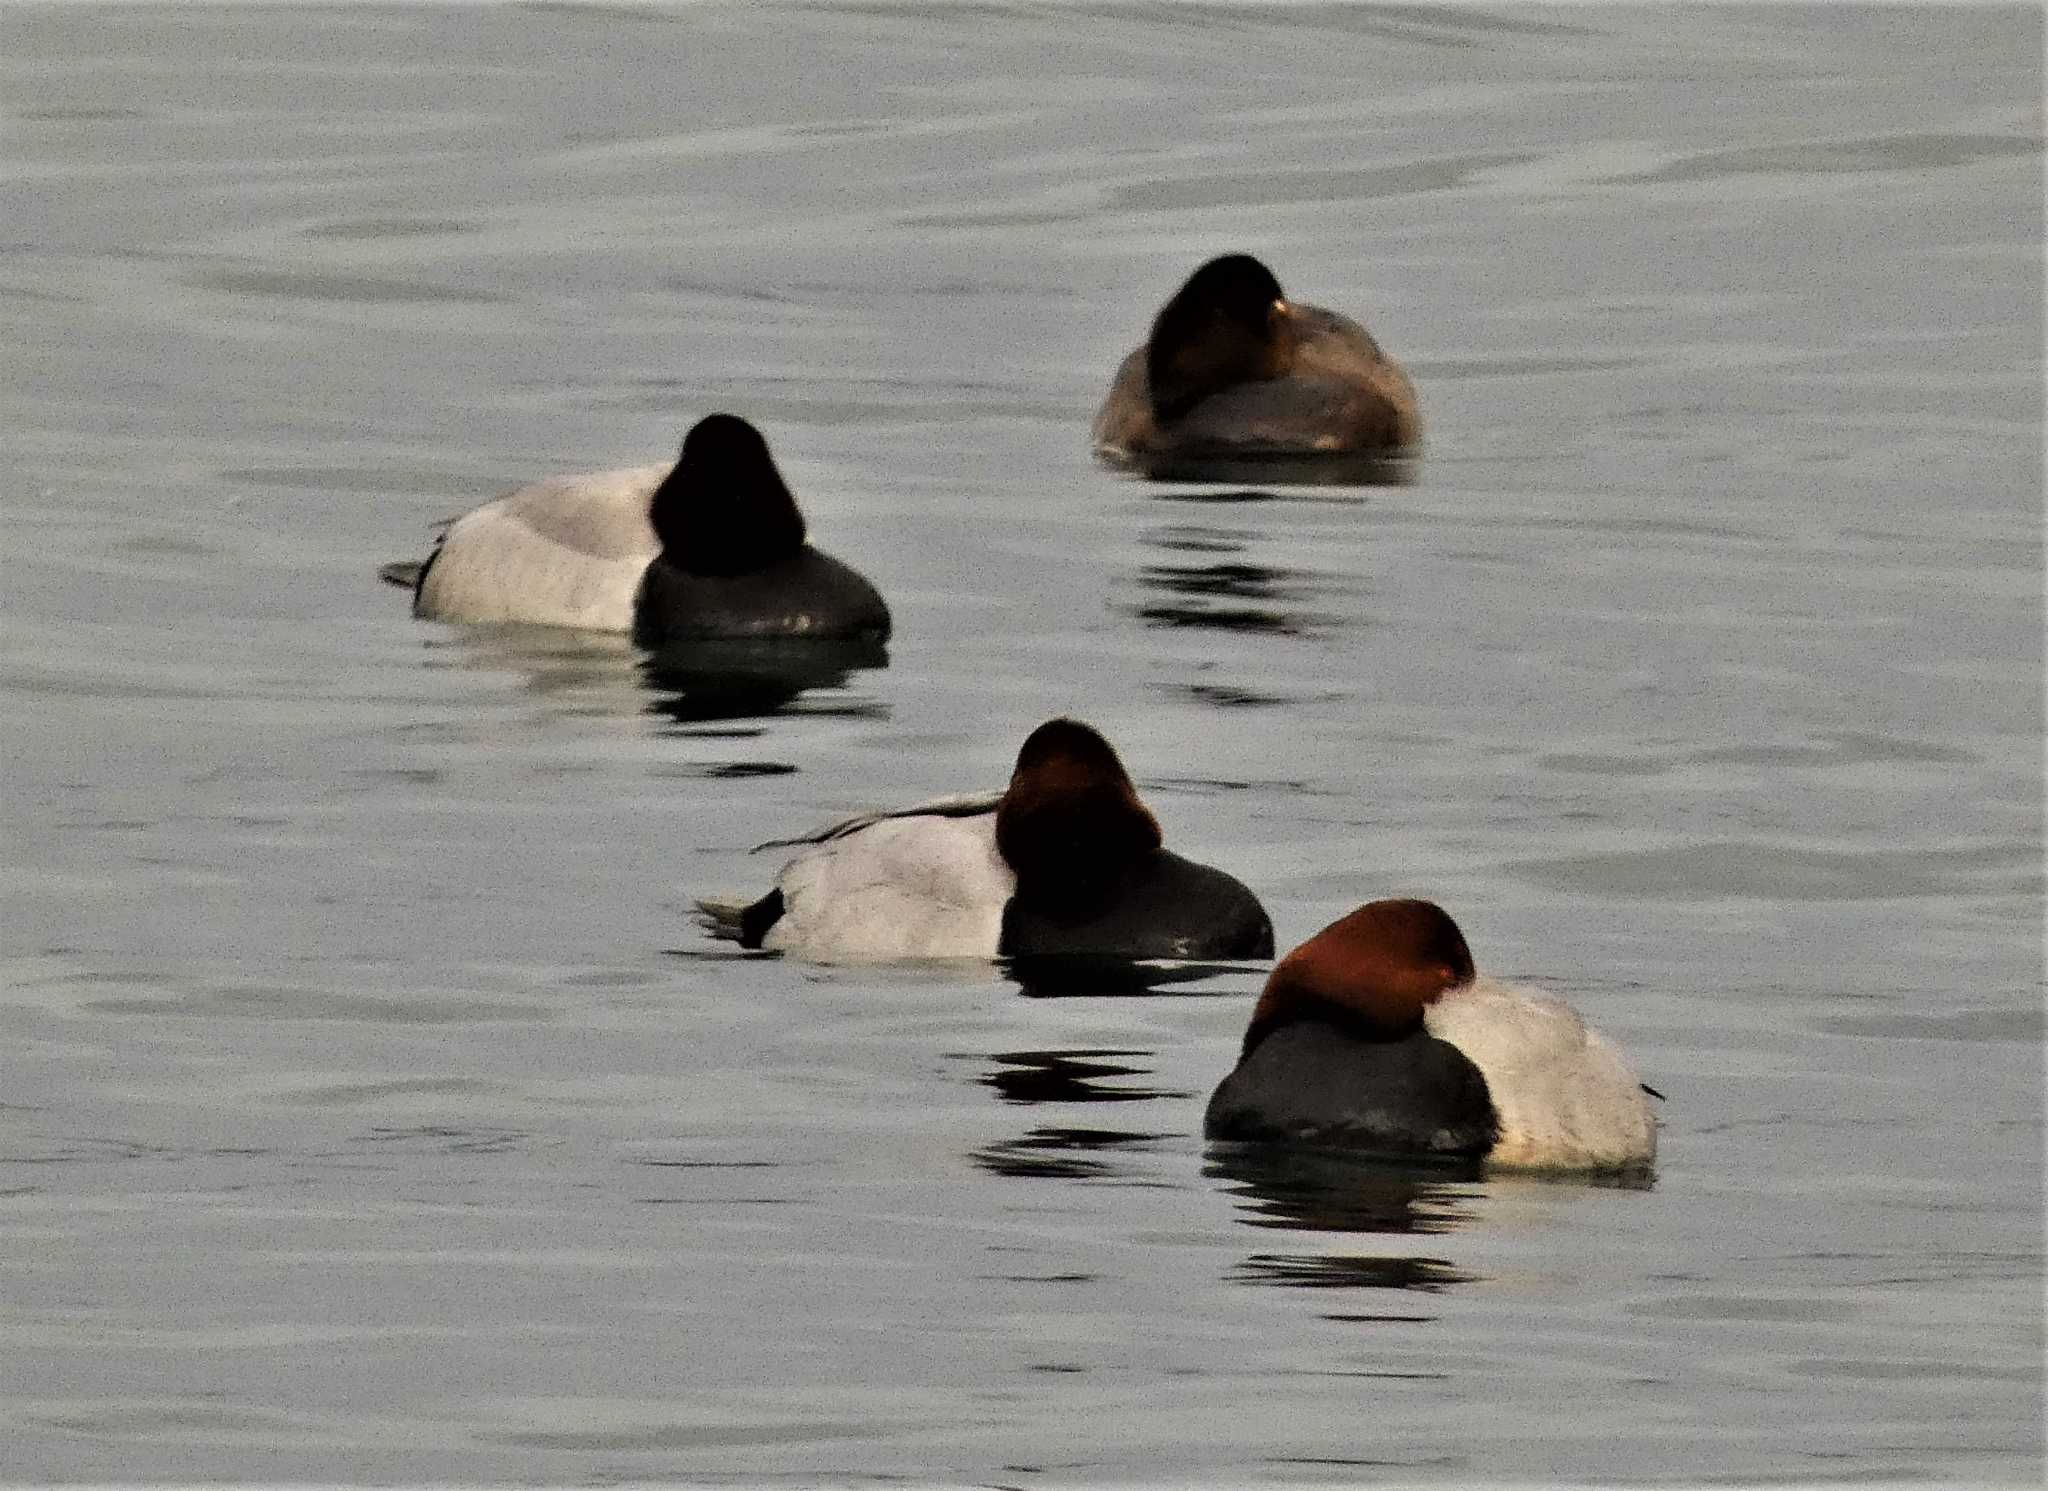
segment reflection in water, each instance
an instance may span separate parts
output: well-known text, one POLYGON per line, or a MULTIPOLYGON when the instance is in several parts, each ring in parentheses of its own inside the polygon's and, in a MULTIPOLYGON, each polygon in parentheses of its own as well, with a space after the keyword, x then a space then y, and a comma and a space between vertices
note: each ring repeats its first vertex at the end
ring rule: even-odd
POLYGON ((1181 686, 1181 692, 1202 703, 1224 708, 1269 707, 1296 702, 1287 696, 1245 688, 1210 684, 1189 684, 1181 686))
POLYGON ((754 717, 797 710, 803 713, 874 718, 888 713, 881 701, 854 695, 798 702, 801 695, 845 688, 853 672, 887 666, 886 646, 876 640, 838 642, 711 641, 670 644, 647 658, 642 667, 643 680, 655 696, 649 711, 667 714, 679 723, 754 717))
POLYGON ((1149 624, 1176 628, 1195 627, 1245 633, 1293 635, 1332 624, 1332 618, 1295 609, 1321 582, 1304 572, 1250 563, 1241 558, 1256 535, 1247 531, 1195 526, 1172 526, 1145 534, 1145 542, 1179 556, 1205 556, 1203 560, 1146 565, 1139 573, 1139 582, 1160 597, 1130 610, 1149 624))
POLYGON ((1175 597, 1197 597, 1198 604, 1157 603, 1139 608, 1137 614, 1152 624, 1171 626, 1195 626, 1237 631, 1268 631, 1290 636, 1300 631, 1297 622, 1279 612, 1257 606, 1234 606, 1207 604, 1208 599, 1266 601, 1286 599, 1285 584, 1289 571, 1227 563, 1203 566, 1147 566, 1141 573, 1142 582, 1175 597))
MULTIPOLYGON (((657 774, 666 778, 708 780, 740 780, 753 778, 795 775, 799 769, 794 763, 768 760, 736 760, 730 761, 686 762, 666 764, 657 769, 657 774)), ((694 737, 694 732, 682 732, 694 737)))
POLYGON ((1137 1175, 1136 1168, 1097 1156, 1145 1150, 1170 1135, 1091 1128, 1036 1127, 1021 1137, 972 1152, 972 1162, 991 1173, 1010 1178, 1095 1179, 1137 1175))
POLYGON ((1121 1050, 1086 1049, 1069 1051, 1032 1051, 992 1054, 997 1067, 979 1079, 984 1085, 994 1088, 1004 1101, 1022 1104, 1063 1103, 1102 1103, 1144 1101, 1159 1098, 1185 1098, 1189 1094, 1153 1087, 1108 1087, 1097 1085, 1104 1078, 1149 1075, 1149 1068, 1119 1064, 1114 1058, 1151 1057, 1153 1053, 1121 1050))
POLYGON ((1415 457, 1391 457, 1383 455, 1353 454, 1326 456, 1277 456, 1261 458, 1191 455, 1152 461, 1144 475, 1152 481, 1273 486, 1409 486, 1417 480, 1419 462, 1415 457))
POLYGON ((650 654, 623 635, 523 624, 438 628, 433 648, 458 650, 463 668, 501 668, 522 674, 529 690, 574 714, 615 715, 641 711, 668 715, 679 723, 754 718, 793 712, 870 717, 886 714, 885 704, 846 690, 853 673, 887 666, 887 648, 880 642, 705 641, 673 644, 650 654))
POLYGON ((523 675, 530 692, 552 699, 586 693, 619 694, 630 688, 639 651, 622 635, 513 623, 435 627, 430 644, 437 665, 515 671, 523 675), (457 653, 453 662, 442 662, 438 654, 457 653))
POLYGON ((1204 1174, 1223 1181, 1237 1199, 1246 1225, 1262 1228, 1347 1232, 1441 1234, 1469 1221, 1470 1183, 1481 1174, 1477 1160, 1421 1167, 1387 1162, 1352 1152, 1273 1144, 1213 1143, 1204 1174))
POLYGON ((1008 957, 1001 962, 1002 969, 1018 986, 1018 993, 1031 998, 1058 998, 1137 995, 1175 985, 1197 982, 1213 976, 1242 972, 1247 965, 1228 962, 1175 961, 1143 961, 1104 955, 1072 954, 1037 954, 1008 957))
POLYGON ((1252 1255, 1231 1275, 1235 1282, 1307 1289, 1392 1289, 1435 1294, 1452 1285, 1476 1281, 1477 1277, 1439 1259, 1399 1256, 1252 1255))

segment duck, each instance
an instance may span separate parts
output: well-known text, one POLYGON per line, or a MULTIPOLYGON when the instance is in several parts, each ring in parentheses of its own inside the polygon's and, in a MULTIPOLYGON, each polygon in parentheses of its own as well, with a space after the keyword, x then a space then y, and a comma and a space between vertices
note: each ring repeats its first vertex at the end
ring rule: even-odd
POLYGON ((1288 299, 1270 268, 1250 254, 1215 257, 1198 268, 1156 315, 1147 342, 1124 357, 1092 426, 1093 450, 1107 463, 1159 476, 1190 460, 1277 461, 1391 455, 1417 445, 1423 432, 1415 391, 1408 376, 1359 323, 1328 309, 1288 299))
POLYGON ((1332 923, 1285 956, 1271 971, 1252 1013, 1236 1067, 1216 1088, 1205 1111, 1204 1132, 1213 1139, 1342 1146, 1411 1159, 1478 1162, 1486 1169, 1575 1172, 1647 1172, 1656 1159, 1657 1127, 1646 1088, 1621 1052, 1559 997, 1479 975, 1460 927, 1440 905, 1420 899, 1374 900, 1332 923))
POLYGON ((1039 958, 1069 955, 1118 959, 1271 958, 1272 923, 1257 897, 1237 878, 1164 849, 1161 830, 1108 740, 1090 725, 1060 716, 1035 727, 1020 748, 1009 784, 999 793, 962 794, 847 820, 779 845, 802 847, 756 901, 698 900, 697 908, 711 934, 757 948, 822 963, 865 963, 944 958, 1039 958))
POLYGON ((454 519, 422 566, 388 566, 385 577, 413 583, 415 616, 450 622, 523 622, 628 634, 647 647, 696 640, 884 640, 892 622, 878 590, 856 570, 808 545, 804 519, 759 430, 741 416, 714 412, 688 429, 676 462, 546 479, 515 490, 454 519))

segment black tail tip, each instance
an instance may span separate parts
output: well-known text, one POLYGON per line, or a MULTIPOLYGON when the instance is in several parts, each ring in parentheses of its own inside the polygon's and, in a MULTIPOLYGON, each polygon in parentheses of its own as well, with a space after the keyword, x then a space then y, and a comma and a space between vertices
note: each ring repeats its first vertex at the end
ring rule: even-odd
POLYGON ((743 948, 760 949, 768 932, 784 913, 785 903, 779 887, 768 892, 765 896, 742 911, 739 918, 740 944, 743 948))

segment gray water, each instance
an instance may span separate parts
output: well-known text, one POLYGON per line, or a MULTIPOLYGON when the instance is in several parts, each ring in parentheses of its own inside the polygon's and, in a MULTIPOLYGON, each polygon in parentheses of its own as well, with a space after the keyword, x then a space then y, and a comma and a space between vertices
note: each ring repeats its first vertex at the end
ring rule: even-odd
POLYGON ((5 520, 0 998, 0 1480, 1127 1482, 2037 1478, 2042 1444, 2042 20, 2038 9, 1034 6, 0 9, 0 520, 5 520), (997 970, 811 969, 706 943, 690 897, 764 888, 778 861, 747 847, 856 809, 1000 783, 1027 729, 1061 711, 1105 729, 1181 851, 1231 868, 1266 897, 1284 947, 1373 895, 1428 893, 1460 917, 1482 966, 1568 993, 1668 1097, 1654 1188, 1446 1179, 1211 1151, 1198 1131, 1263 973, 1231 966, 1139 996, 1028 998, 997 970), (898 618, 886 666, 823 666, 779 680, 652 679, 622 642, 416 624, 375 566, 424 553, 434 523, 526 478, 657 460, 718 407, 761 422, 823 545, 875 579, 898 618), (1411 484, 1343 489, 1147 485, 1092 466, 1084 431, 1114 364, 1192 265, 1225 248, 1264 255, 1293 294, 1361 316, 1415 374, 1431 433, 1411 484))

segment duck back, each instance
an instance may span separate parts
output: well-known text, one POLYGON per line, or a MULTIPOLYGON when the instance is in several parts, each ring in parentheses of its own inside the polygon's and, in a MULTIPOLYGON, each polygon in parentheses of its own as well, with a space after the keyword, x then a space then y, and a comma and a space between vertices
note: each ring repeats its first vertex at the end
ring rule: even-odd
POLYGON ((992 957, 997 950, 1003 907, 1014 886, 1014 877, 996 849, 994 811, 961 816, 929 814, 884 817, 813 845, 790 861, 777 879, 782 914, 761 934, 759 946, 820 962, 857 963, 923 958, 992 957))
POLYGON ((669 469, 664 465, 548 479, 516 490, 455 519, 423 569, 415 592, 414 613, 422 618, 463 622, 528 622, 616 632, 631 631, 641 580, 660 547, 648 515, 651 495, 669 469))

